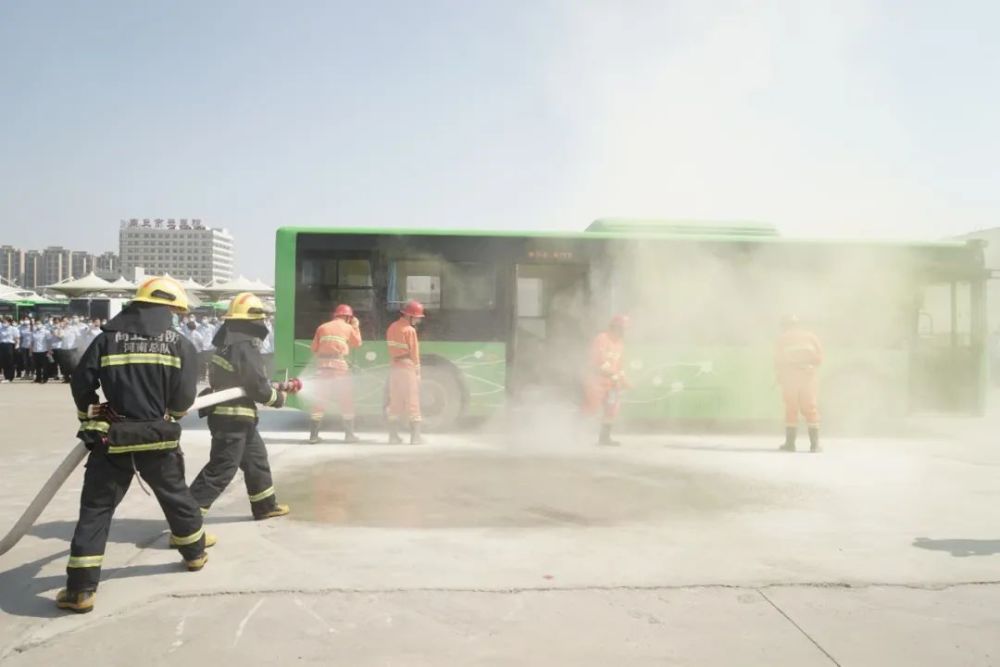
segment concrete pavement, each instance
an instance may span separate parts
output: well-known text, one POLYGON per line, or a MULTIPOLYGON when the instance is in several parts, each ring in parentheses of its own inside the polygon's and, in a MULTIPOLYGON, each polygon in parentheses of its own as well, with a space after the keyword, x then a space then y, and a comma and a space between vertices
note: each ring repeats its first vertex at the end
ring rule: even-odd
MULTIPOLYGON (((11 665, 58 664, 84 656, 89 663, 124 656, 154 664, 183 660, 221 664, 334 664, 381 665, 504 664, 863 665, 1000 665, 1000 453, 991 441, 993 420, 935 420, 910 424, 909 432, 931 435, 901 439, 831 438, 823 455, 775 453, 775 438, 718 436, 623 436, 626 447, 602 450, 574 443, 556 433, 528 440, 487 434, 441 435, 422 448, 295 444, 306 435, 289 430, 296 417, 271 412, 263 420, 280 498, 293 504, 293 516, 261 523, 250 521, 240 478, 211 510, 209 528, 221 538, 205 571, 187 574, 166 545, 165 525, 154 500, 133 487, 116 515, 95 613, 70 617, 54 609, 52 598, 61 585, 82 475, 78 470, 24 541, 0 559, 0 660, 11 665)), ((3 432, 0 531, 11 524, 72 442, 75 421, 64 386, 0 385, 0 416, 3 432)), ((202 424, 190 418, 183 440, 191 479, 207 457, 208 438, 202 424)))

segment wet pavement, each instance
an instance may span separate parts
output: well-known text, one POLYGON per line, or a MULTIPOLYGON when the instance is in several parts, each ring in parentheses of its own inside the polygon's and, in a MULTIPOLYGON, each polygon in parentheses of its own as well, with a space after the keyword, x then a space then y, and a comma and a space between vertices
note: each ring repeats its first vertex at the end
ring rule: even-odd
POLYGON ((533 528, 571 526, 606 526, 700 516, 711 521, 711 515, 771 503, 781 488, 706 471, 684 470, 618 461, 608 457, 535 456, 518 453, 478 452, 474 454, 446 452, 432 458, 419 453, 322 462, 297 471, 291 470, 282 481, 282 500, 297 507, 294 519, 342 526, 394 528, 533 528))

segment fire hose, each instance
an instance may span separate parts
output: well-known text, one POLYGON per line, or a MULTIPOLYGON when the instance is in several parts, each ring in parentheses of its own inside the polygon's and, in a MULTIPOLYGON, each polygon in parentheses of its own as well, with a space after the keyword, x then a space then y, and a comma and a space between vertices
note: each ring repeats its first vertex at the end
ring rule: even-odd
MULTIPOLYGON (((8 551, 22 539, 71 474, 85 458, 88 451, 83 442, 77 442, 42 487, 22 515, 0 542, 0 556, 8 551)), ((237 387, 199 396, 188 410, 190 412, 246 396, 245 389, 237 387)), ((292 393, 297 392, 302 386, 300 380, 294 379, 280 384, 275 388, 292 393)))

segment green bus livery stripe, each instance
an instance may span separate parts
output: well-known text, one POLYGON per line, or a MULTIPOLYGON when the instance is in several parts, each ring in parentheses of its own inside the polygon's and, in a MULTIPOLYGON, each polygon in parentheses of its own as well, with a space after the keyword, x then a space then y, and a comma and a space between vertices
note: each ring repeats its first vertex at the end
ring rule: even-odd
POLYGON ((212 360, 211 358, 212 363, 230 372, 234 372, 234 368, 230 362, 224 358, 218 355, 213 355, 212 360))
POLYGON ((144 443, 131 445, 111 446, 108 447, 108 454, 114 454, 131 453, 145 451, 151 451, 172 449, 178 447, 179 441, 174 440, 172 441, 165 441, 149 443, 144 443))
POLYGON ((101 357, 101 366, 104 367, 134 364, 155 364, 168 366, 177 368, 181 368, 181 358, 176 356, 162 354, 146 353, 126 353, 124 354, 118 354, 108 355, 101 357))

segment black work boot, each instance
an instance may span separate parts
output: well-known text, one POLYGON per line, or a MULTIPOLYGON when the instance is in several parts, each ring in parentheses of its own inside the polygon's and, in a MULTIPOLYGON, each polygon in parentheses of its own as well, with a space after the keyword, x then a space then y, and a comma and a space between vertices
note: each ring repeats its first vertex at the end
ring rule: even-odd
POLYGON ((619 446, 621 442, 611 439, 611 425, 609 424, 602 425, 599 437, 598 444, 604 446, 619 446))
POLYGON ((810 443, 810 452, 814 453, 818 453, 822 451, 819 442, 819 431, 818 427, 809 427, 808 431, 810 443))
POLYGON ((403 441, 399 434, 398 429, 398 421, 393 419, 389 421, 389 435, 388 444, 402 444, 403 441))
POLYGON ((779 451, 790 452, 794 452, 797 433, 797 429, 794 427, 786 427, 785 434, 785 442, 779 449, 779 451))
POLYGON ((344 427, 345 433, 344 442, 349 444, 360 442, 360 438, 358 438, 354 431, 354 420, 344 420, 344 427))
POLYGON ((309 439, 309 444, 316 444, 322 442, 322 440, 319 434, 320 423, 313 420, 311 428, 309 439))
POLYGON ((421 434, 420 422, 416 421, 410 422, 410 445, 418 445, 423 444, 423 440, 421 434))

